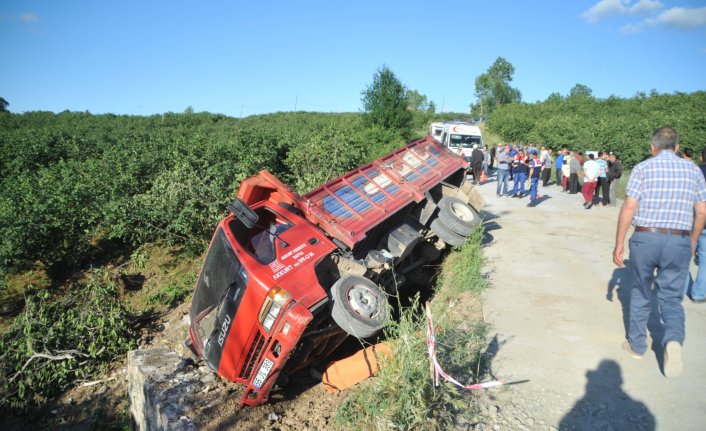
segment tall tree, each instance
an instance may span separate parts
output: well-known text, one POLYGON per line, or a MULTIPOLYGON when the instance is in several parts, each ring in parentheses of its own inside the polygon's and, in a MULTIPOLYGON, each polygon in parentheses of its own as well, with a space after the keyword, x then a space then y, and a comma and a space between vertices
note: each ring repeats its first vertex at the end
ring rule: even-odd
POLYGON ((402 136, 409 136, 413 114, 408 109, 407 91, 405 87, 388 67, 384 65, 375 72, 372 83, 361 93, 366 123, 372 126, 378 126, 390 130, 398 130, 402 136))
POLYGON ((576 98, 593 98, 593 94, 591 89, 587 86, 582 84, 577 83, 570 91, 569 97, 576 98))
POLYGON ((0 97, 0 112, 9 112, 8 108, 9 104, 4 98, 0 97))
POLYGON ((472 107, 475 114, 482 115, 486 115, 501 106, 509 103, 521 101, 521 94, 519 89, 510 86, 513 76, 515 70, 512 64, 502 57, 498 57, 486 72, 478 76, 475 81, 475 94, 478 99, 478 103, 472 107))
POLYGON ((408 90, 406 94, 407 101, 408 105, 408 110, 415 112, 423 112, 427 111, 428 107, 428 100, 426 96, 421 94, 415 90, 408 90))

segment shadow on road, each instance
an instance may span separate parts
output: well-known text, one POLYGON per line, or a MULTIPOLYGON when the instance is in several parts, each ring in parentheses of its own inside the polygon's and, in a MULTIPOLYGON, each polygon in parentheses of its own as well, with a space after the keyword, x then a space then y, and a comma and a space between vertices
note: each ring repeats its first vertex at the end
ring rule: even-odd
MULTIPOLYGON (((500 341, 497 334, 495 334, 489 343, 488 346, 483 354, 483 367, 487 375, 491 377, 491 380, 498 380, 498 377, 494 373, 492 367, 492 362, 495 357, 503 345, 510 341, 512 337, 507 338, 504 340, 500 341)), ((503 385, 506 386, 515 385, 529 382, 528 378, 523 380, 511 381, 512 382, 503 381, 503 385)), ((490 400, 495 398, 492 393, 488 393, 490 400)))
POLYGON ((539 204, 544 202, 552 198, 550 195, 542 194, 541 197, 538 198, 536 202, 539 204))
POLYGON ((485 246, 492 243, 494 241, 494 237, 491 232, 502 228, 503 227, 494 220, 498 219, 502 215, 508 212, 504 212, 500 214, 495 214, 485 211, 481 211, 480 214, 483 221, 484 221, 483 226, 484 234, 483 238, 481 242, 482 246, 485 246))
POLYGON ((623 383, 620 366, 614 360, 602 360, 596 370, 589 370, 586 374, 587 380, 585 394, 560 421, 559 430, 655 430, 655 418, 646 405, 639 401, 634 400, 620 388, 623 383))
POLYGON ((609 301, 613 302, 614 298, 614 290, 622 307, 622 309, 624 328, 624 334, 626 338, 629 322, 629 311, 630 293, 631 287, 634 281, 634 278, 629 267, 629 260, 624 261, 625 266, 621 268, 616 268, 613 272, 612 276, 608 283, 606 298, 609 301))

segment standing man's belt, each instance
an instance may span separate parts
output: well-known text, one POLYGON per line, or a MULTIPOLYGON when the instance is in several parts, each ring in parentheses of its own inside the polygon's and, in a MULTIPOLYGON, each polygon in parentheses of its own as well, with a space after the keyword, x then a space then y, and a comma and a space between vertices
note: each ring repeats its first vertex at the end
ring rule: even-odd
POLYGON ((687 230, 674 229, 660 228, 637 226, 633 229, 637 232, 644 231, 666 234, 670 234, 686 236, 690 235, 691 232, 687 230))

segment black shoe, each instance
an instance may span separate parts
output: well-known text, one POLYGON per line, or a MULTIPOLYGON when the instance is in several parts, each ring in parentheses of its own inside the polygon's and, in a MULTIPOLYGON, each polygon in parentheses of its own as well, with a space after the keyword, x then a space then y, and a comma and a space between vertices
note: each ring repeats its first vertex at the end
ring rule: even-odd
POLYGON ((589 210, 590 209, 591 209, 593 205, 592 203, 590 204, 586 206, 585 205, 585 209, 589 210))
POLYGON ((530 202, 528 205, 527 203, 527 207, 533 207, 537 206, 537 203, 534 201, 530 202))

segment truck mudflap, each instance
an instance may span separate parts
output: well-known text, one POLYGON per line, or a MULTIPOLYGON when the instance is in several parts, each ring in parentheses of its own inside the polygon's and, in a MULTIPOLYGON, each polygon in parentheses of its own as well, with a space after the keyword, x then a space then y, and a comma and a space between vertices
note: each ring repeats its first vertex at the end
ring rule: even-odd
POLYGON ((312 313, 304 306, 298 303, 292 304, 273 330, 271 335, 268 339, 262 355, 258 358, 255 367, 249 380, 240 403, 240 407, 261 405, 267 401, 270 391, 305 331, 308 325, 313 319, 312 313))

